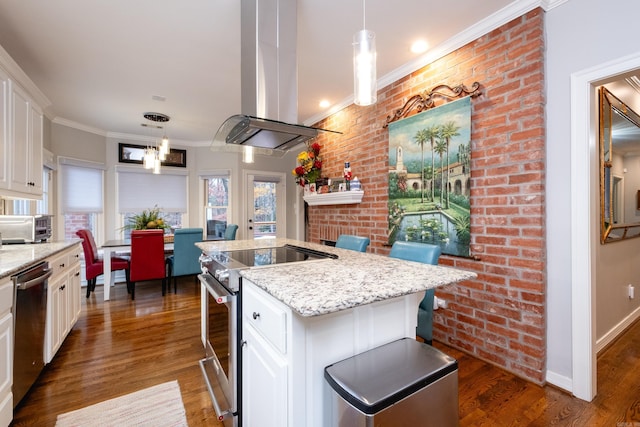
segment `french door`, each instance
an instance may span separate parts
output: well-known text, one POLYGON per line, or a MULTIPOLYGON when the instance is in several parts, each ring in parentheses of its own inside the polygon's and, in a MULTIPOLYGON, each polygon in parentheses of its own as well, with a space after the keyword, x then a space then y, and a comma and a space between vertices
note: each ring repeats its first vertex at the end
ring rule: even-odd
POLYGON ((255 239, 275 237, 286 237, 286 196, 284 180, 284 174, 274 173, 247 174, 247 186, 246 233, 247 239, 255 239))

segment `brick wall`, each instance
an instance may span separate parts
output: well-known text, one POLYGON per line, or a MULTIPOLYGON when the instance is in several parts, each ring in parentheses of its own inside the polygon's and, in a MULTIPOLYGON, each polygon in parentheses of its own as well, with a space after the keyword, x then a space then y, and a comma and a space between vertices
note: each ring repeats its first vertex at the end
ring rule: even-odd
POLYGON ((545 209, 544 52, 543 11, 536 9, 427 66, 379 90, 378 104, 367 107, 350 106, 320 122, 318 126, 343 132, 339 137, 322 135, 323 176, 341 177, 344 161, 350 161, 353 173, 359 178, 366 193, 360 205, 313 206, 309 208, 308 239, 315 242, 325 239, 334 239, 342 232, 369 236, 371 240, 370 252, 388 255, 387 235, 388 130, 382 128, 387 117, 411 96, 444 83, 453 86, 463 83, 469 87, 475 80, 481 84, 482 95, 472 100, 472 158, 471 223, 473 259, 442 256, 439 263, 478 272, 478 279, 440 289, 435 293, 450 302, 448 309, 434 312, 434 338, 495 364, 536 383, 544 383, 546 352, 545 329, 545 209))

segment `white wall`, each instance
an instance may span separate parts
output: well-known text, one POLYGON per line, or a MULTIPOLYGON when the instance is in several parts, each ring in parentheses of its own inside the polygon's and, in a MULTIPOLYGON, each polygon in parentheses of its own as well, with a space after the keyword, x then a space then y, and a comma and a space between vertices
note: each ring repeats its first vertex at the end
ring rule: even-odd
MULTIPOLYGON (((188 146, 181 146, 176 142, 172 142, 172 148, 187 149, 187 168, 167 168, 167 172, 171 170, 188 173, 188 206, 189 214, 185 226, 204 227, 203 219, 204 211, 203 207, 204 191, 200 181, 200 176, 214 170, 223 169, 230 171, 232 182, 232 201, 230 222, 241 224, 243 220, 244 198, 246 183, 243 182, 243 170, 250 170, 286 173, 288 178, 291 170, 296 163, 294 150, 282 157, 255 156, 255 163, 251 164, 242 163, 241 155, 229 152, 212 151, 209 146, 198 147, 188 146)), ((125 164, 118 163, 118 143, 122 142, 143 145, 145 143, 135 139, 109 138, 89 132, 53 123, 51 127, 51 151, 57 156, 65 156, 104 164, 106 168, 105 177, 105 225, 104 236, 105 240, 118 238, 118 214, 116 205, 116 166, 125 164)), ((287 237, 296 238, 297 225, 303 218, 297 214, 297 192, 290 190, 295 188, 295 182, 291 179, 287 179, 287 237)), ((239 230, 237 238, 244 238, 243 231, 239 230)), ((136 167, 127 163, 126 167, 136 167)), ((57 227, 64 226, 62 221, 57 227)))
MULTIPOLYGON (((590 215, 598 211, 595 206, 588 212, 571 212, 571 183, 570 179, 571 151, 571 75, 596 66, 638 52, 636 18, 640 12, 640 2, 620 0, 611 0, 605 3, 598 0, 571 0, 551 10, 546 15, 546 32, 547 54, 546 68, 547 90, 547 246, 547 359, 548 381, 571 390, 572 378, 572 318, 571 235, 572 215, 590 215)), ((598 230, 593 230, 596 239, 594 244, 598 259, 628 258, 628 253, 639 252, 640 239, 600 246, 598 236, 598 230)), ((604 265, 596 260, 595 270, 601 271, 604 265)), ((597 186, 591 191, 599 192, 597 186)), ((629 261, 638 264, 637 259, 629 261)))

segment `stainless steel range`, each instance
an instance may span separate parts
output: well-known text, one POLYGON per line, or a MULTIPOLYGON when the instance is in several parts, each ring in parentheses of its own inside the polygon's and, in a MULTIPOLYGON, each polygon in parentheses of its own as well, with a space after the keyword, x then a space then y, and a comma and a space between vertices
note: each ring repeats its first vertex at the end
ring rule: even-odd
POLYGON ((285 246, 220 252, 210 254, 203 254, 200 258, 202 274, 198 276, 202 285, 202 335, 205 342, 205 358, 199 361, 205 378, 216 414, 226 427, 242 426, 241 390, 242 362, 241 346, 242 340, 241 310, 242 304, 241 281, 240 270, 261 266, 273 266, 278 264, 332 258, 337 258, 337 255, 291 245, 285 246))

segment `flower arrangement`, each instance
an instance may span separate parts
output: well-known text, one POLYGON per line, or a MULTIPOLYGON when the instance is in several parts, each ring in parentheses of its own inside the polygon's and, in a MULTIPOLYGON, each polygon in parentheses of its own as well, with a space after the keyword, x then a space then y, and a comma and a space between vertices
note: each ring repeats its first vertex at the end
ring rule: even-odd
POLYGON ((322 161, 319 155, 321 147, 318 143, 308 144, 307 142, 307 150, 301 152, 297 157, 298 166, 291 171, 294 176, 296 181, 299 185, 304 187, 306 184, 315 183, 317 179, 321 177, 322 161))
POLYGON ((122 228, 126 229, 140 230, 145 229, 161 229, 170 228, 169 224, 166 224, 160 214, 160 210, 156 205, 153 209, 145 210, 141 213, 128 218, 128 224, 122 228))

